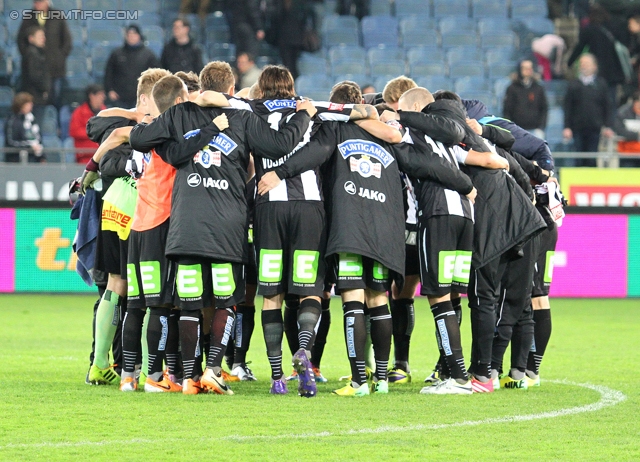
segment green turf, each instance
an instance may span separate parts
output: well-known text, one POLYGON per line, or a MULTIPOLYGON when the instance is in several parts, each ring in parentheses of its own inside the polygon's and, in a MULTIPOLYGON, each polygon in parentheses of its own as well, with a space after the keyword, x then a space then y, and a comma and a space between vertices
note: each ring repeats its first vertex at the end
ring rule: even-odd
MULTIPOLYGON (((258 320, 249 356, 259 382, 233 384, 235 396, 123 394, 114 387, 96 387, 84 385, 91 335, 91 308, 95 299, 83 296, 0 296, 0 363, 3 369, 0 384, 0 460, 135 460, 145 457, 161 460, 220 459, 237 460, 503 460, 640 460, 639 418, 640 304, 638 300, 553 300, 553 333, 542 368, 543 386, 528 391, 504 390, 488 395, 458 396, 426 396, 417 394, 436 357, 433 321, 425 300, 419 300, 411 355, 414 383, 390 387, 390 395, 355 398, 334 397, 329 391, 339 386, 337 378, 348 373, 339 302, 334 298, 332 305, 333 322, 321 370, 330 380, 314 399, 300 399, 294 392, 286 396, 269 396, 268 367, 258 320), (593 411, 558 416, 552 412, 601 403, 600 391, 555 381, 561 380, 607 387, 625 394, 625 401, 593 411), (512 416, 535 416, 547 412, 547 418, 508 422, 512 416)), ((465 352, 469 351, 469 322, 466 310, 463 331, 465 352)), ((613 401, 621 395, 604 396, 613 401)))

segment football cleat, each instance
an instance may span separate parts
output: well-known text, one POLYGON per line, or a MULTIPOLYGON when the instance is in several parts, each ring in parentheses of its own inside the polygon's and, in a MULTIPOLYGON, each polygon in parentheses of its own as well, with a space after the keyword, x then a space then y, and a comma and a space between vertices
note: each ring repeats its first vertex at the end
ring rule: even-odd
POLYGON ((370 395, 370 391, 368 383, 365 383, 356 388, 353 387, 351 383, 342 388, 333 391, 333 394, 340 396, 354 396, 358 397, 370 395))
POLYGON ((471 379, 471 386, 474 393, 490 393, 494 391, 493 382, 491 379, 486 382, 482 382, 478 380, 473 376, 471 379))
POLYGON ((243 363, 231 370, 230 375, 236 378, 240 381, 257 381, 257 380, 253 373, 246 363, 243 363))
POLYGON ((120 377, 115 371, 112 366, 102 369, 93 364, 90 369, 88 377, 88 380, 92 383, 96 385, 116 385, 120 383, 120 377))
POLYGON ((411 374, 407 372, 400 368, 396 368, 391 369, 388 373, 388 380, 390 383, 405 384, 411 382, 411 374))
POLYGON ((287 384, 285 378, 281 378, 277 380, 272 380, 272 384, 270 390, 270 394, 281 395, 287 394, 288 392, 287 384))
POLYGON ((316 396, 317 390, 314 373, 310 362, 304 349, 300 349, 293 355, 292 362, 293 366, 295 369, 299 378, 298 391, 299 396, 308 398, 316 396))
POLYGON ((473 392, 472 385, 471 381, 468 381, 464 384, 459 384, 454 378, 449 378, 435 385, 423 387, 420 392, 422 394, 430 394, 445 395, 443 394, 461 395, 472 394, 473 392))
POLYGON ((442 380, 440 372, 436 369, 434 369, 430 375, 426 378, 425 378, 424 382, 431 385, 431 386, 436 385, 442 382, 442 380))
POLYGON ((240 380, 240 378, 229 373, 228 373, 223 369, 221 369, 221 375, 222 379, 226 382, 239 382, 240 380))
POLYGON ((210 392, 214 393, 219 394, 233 395, 233 392, 226 383, 222 375, 222 371, 219 376, 215 374, 212 369, 206 368, 204 373, 201 378, 200 382, 203 388, 210 392))
POLYGON ((526 381, 528 389, 530 387, 540 387, 540 381, 541 383, 540 376, 538 375, 534 377, 536 378, 532 378, 527 375, 525 375, 525 376, 526 381))
POLYGON ((315 377, 316 383, 325 383, 329 381, 322 375, 322 374, 319 368, 317 367, 313 367, 313 372, 315 377))
POLYGON ((388 394, 389 389, 388 382, 387 380, 379 380, 377 381, 372 383, 371 386, 371 390, 370 388, 371 393, 382 394, 388 394))
POLYGON ((162 380, 158 382, 154 381, 149 377, 146 378, 144 387, 144 391, 148 393, 166 393, 179 392, 183 390, 182 386, 170 380, 169 376, 165 373, 162 377, 162 380))
POLYGON ((501 388, 510 389, 518 389, 527 390, 528 386, 526 376, 521 379, 517 380, 513 379, 510 375, 506 375, 502 377, 499 380, 501 388))
POLYGON ((135 377, 126 377, 121 380, 119 387, 120 391, 127 392, 133 392, 137 391, 138 387, 138 383, 135 381, 135 377))
POLYGON ((192 395, 203 393, 206 393, 206 390, 202 386, 200 381, 195 381, 192 379, 183 379, 182 392, 183 394, 192 395))
POLYGON ((298 374, 296 370, 293 370, 291 374, 287 377, 285 379, 286 381, 297 380, 298 380, 298 374))

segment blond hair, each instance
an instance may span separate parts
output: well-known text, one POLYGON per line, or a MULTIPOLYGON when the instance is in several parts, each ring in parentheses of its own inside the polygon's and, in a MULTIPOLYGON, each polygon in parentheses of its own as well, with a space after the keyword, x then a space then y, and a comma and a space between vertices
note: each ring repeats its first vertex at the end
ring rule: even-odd
POLYGON ((228 62, 216 61, 211 61, 202 70, 199 77, 201 90, 204 91, 210 90, 225 93, 235 84, 235 78, 232 69, 228 62))
POLYGON ((400 76, 391 80, 386 84, 382 93, 383 100, 387 103, 390 104, 396 103, 405 92, 409 90, 418 86, 414 80, 405 76, 400 76))
POLYGON ((137 92, 137 100, 139 101, 141 95, 144 94, 150 97, 154 86, 158 81, 164 77, 172 74, 167 70, 159 68, 149 68, 141 73, 138 79, 137 92))

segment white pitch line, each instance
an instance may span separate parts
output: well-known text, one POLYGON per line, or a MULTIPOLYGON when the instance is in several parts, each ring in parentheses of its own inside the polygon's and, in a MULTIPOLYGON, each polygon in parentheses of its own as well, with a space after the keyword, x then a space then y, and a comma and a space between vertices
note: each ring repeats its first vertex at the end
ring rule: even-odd
MULTIPOLYGON (((548 380, 545 382, 586 388, 598 392, 600 396, 600 400, 594 403, 580 406, 533 414, 500 417, 441 424, 420 424, 401 426, 383 426, 374 428, 350 430, 342 432, 293 433, 274 435, 231 435, 212 438, 204 437, 196 439, 203 441, 217 440, 242 441, 252 441, 285 440, 307 438, 316 438, 337 437, 354 435, 417 431, 438 430, 450 428, 467 427, 491 424, 521 422, 560 417, 588 412, 595 412, 607 407, 616 405, 626 400, 626 396, 621 392, 604 386, 585 383, 577 383, 564 380, 548 380)), ((181 441, 185 438, 169 438, 155 439, 136 438, 125 440, 84 441, 80 442, 48 442, 28 444, 8 444, 4 446, 0 446, 0 450, 27 448, 53 448, 74 447, 135 444, 149 444, 164 443, 170 441, 181 441)))

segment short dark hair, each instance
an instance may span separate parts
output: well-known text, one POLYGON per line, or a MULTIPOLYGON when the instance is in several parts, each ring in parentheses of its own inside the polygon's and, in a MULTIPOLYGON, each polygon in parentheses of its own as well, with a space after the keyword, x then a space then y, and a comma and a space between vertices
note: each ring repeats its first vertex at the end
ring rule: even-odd
POLYGON ((172 107, 177 97, 181 96, 185 85, 183 81, 174 75, 169 75, 162 78, 157 82, 155 84, 152 91, 152 95, 159 112, 162 113, 172 107))
POLYGON ((175 73, 175 76, 179 78, 186 84, 188 92, 191 93, 195 91, 200 91, 200 83, 198 75, 192 71, 189 72, 179 71, 175 73))
POLYGON ((290 71, 285 66, 279 65, 268 65, 264 67, 258 81, 258 85, 262 93, 262 98, 291 98, 296 96, 293 77, 290 71))
POLYGON ((454 92, 446 90, 439 90, 434 93, 433 94, 434 100, 441 100, 443 99, 456 101, 462 105, 462 101, 458 94, 454 92))
POLYGON ((255 55, 249 52, 243 51, 239 53, 238 52, 236 59, 241 56, 244 55, 248 56, 247 57, 247 60, 251 62, 255 62, 255 55))
POLYGON ((87 103, 89 100, 89 96, 92 95, 96 94, 100 92, 103 92, 104 90, 103 86, 99 84, 89 84, 85 89, 85 95, 87 103))
POLYGON ((30 93, 26 92, 18 92, 14 97, 11 106, 11 110, 14 114, 18 114, 24 105, 28 103, 33 102, 33 97, 30 93))
POLYGON ((633 102, 640 101, 640 91, 636 90, 633 94, 632 96, 632 100, 633 102))
POLYGON ((176 23, 174 22, 180 21, 184 27, 192 28, 191 27, 190 21, 187 18, 183 17, 178 17, 173 20, 172 25, 176 23))
POLYGON ((361 104, 363 97, 359 85, 352 81, 343 81, 335 84, 330 93, 329 102, 341 104, 361 104))

